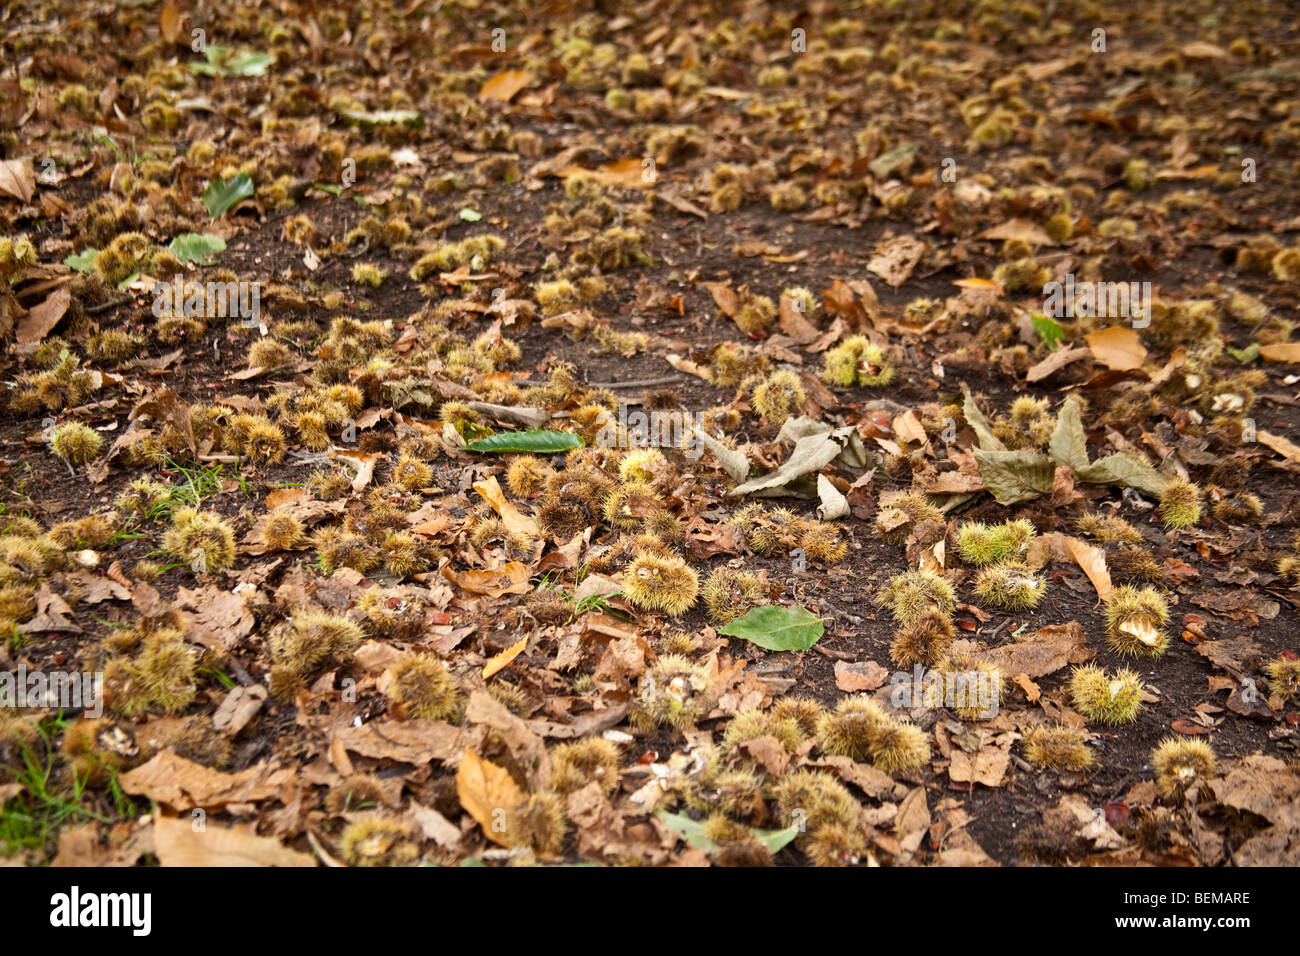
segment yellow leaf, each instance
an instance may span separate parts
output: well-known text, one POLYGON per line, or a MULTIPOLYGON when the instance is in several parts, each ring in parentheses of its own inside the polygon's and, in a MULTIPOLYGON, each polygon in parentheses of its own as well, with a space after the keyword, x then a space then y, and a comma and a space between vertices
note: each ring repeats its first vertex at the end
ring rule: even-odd
POLYGON ((531 537, 540 536, 540 530, 535 520, 520 513, 513 504, 505 499, 496 477, 492 476, 486 480, 475 483, 472 488, 485 499, 501 519, 507 530, 531 537))
POLYGON ((624 158, 607 163, 593 169, 588 169, 578 166, 568 167, 559 171, 559 176, 566 179, 574 175, 582 173, 594 178, 603 184, 626 189, 647 189, 654 185, 655 176, 651 167, 644 158, 624 158))
POLYGON ((506 846, 506 827, 510 813, 524 801, 524 795, 506 770, 482 758, 471 749, 464 754, 459 766, 456 780, 458 797, 463 808, 481 827, 488 838, 501 845, 506 846))
POLYGON ((1096 590, 1100 599, 1105 600, 1110 594, 1113 588, 1106 563, 1104 551, 1088 544, 1080 539, 1066 536, 1061 543, 1064 549, 1085 573, 1096 590))
POLYGON ((1139 341, 1136 331, 1131 328, 1119 326, 1112 326, 1087 335, 1085 338, 1095 358, 1110 369, 1118 371, 1126 371, 1140 368, 1147 357, 1147 350, 1139 341))
POLYGON ((527 643, 526 637, 490 659, 483 669, 482 676, 484 680, 489 678, 509 665, 523 650, 527 643))
POLYGON ((180 29, 180 14, 179 9, 175 3, 169 2, 164 5, 161 14, 161 31, 167 43, 175 43, 179 35, 180 29))
POLYGON ((962 288, 981 290, 996 290, 1000 289, 1000 285, 996 282, 987 279, 979 278, 965 278, 957 280, 952 283, 962 288))
POLYGON ((1259 351, 1261 357, 1268 361, 1288 363, 1300 363, 1300 342, 1284 343, 1260 346, 1259 351))
POLYGON ((508 102, 521 90, 533 81, 533 76, 529 71, 515 70, 509 70, 497 74, 484 83, 479 95, 481 100, 496 100, 502 102, 508 102))

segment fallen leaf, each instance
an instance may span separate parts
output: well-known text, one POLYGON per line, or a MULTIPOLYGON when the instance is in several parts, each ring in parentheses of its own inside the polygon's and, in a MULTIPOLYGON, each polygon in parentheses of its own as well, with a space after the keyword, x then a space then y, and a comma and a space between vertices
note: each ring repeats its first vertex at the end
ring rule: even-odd
POLYGON ((1095 358, 1112 370, 1125 371, 1141 368, 1147 356, 1147 350, 1140 342, 1137 332, 1133 328, 1120 326, 1112 326, 1086 335, 1085 338, 1095 358))
POLYGON ((271 866, 294 867, 311 867, 317 864, 312 856, 284 846, 275 838, 258 836, 246 830, 226 827, 208 820, 201 829, 195 829, 191 820, 166 817, 156 810, 153 819, 153 848, 160 864, 165 867, 260 867, 271 866))
POLYGON ((296 769, 272 769, 267 763, 259 764, 234 774, 223 773, 179 756, 170 750, 163 750, 146 763, 119 775, 118 781, 125 793, 144 796, 178 810, 189 810, 196 807, 211 809, 234 803, 251 803, 280 796, 293 785, 296 769))
POLYGON ((487 837, 500 845, 507 846, 506 827, 509 814, 525 800, 524 795, 505 769, 486 760, 473 751, 467 750, 459 765, 456 778, 457 794, 462 807, 478 823, 487 837))
POLYGON ((237 686, 228 693, 212 717, 213 728, 230 737, 236 736, 260 711, 268 695, 267 689, 259 684, 244 686, 237 686))
POLYGON ((508 70, 499 73, 487 80, 480 90, 479 96, 480 100, 493 100, 503 102, 508 102, 519 92, 531 83, 533 79, 532 73, 524 70, 508 70))
POLYGON ((1093 657, 1095 653, 1088 648, 1086 635, 1078 621, 1071 621, 1064 624, 1048 626, 1031 633, 1021 641, 983 650, 979 656, 998 664, 1004 673, 1022 674, 1029 678, 1039 678, 1055 672, 1070 664, 1081 663, 1093 657))
POLYGON ((1257 440, 1290 461, 1300 463, 1300 446, 1283 436, 1274 434, 1264 430, 1259 430, 1256 434, 1257 440))
POLYGON ((868 270, 884 279, 892 287, 897 288, 908 279, 928 248, 925 243, 910 236, 903 236, 894 238, 878 245, 867 265, 868 270))
POLYGON ((17 342, 20 347, 39 343, 57 325, 68 309, 71 299, 70 289, 65 285, 56 289, 40 303, 33 307, 19 322, 17 328, 17 342))
POLYGON ((871 691, 883 686, 889 678, 889 671, 874 661, 852 663, 837 661, 834 666, 835 681, 838 689, 846 692, 871 691))
POLYGON ((1260 345, 1259 350, 1260 356, 1268 361, 1287 363, 1295 363, 1300 362, 1300 341, 1267 345, 1260 345))
POLYGON ((1030 367, 1026 374, 1026 380, 1032 383, 1046 379, 1056 372, 1074 362, 1092 355, 1092 351, 1086 347, 1078 347, 1070 349, 1058 349, 1030 367))
POLYGON ((35 178, 31 167, 27 161, 23 159, 0 160, 0 193, 17 199, 24 203, 29 203, 35 191, 35 178))
POLYGON ((1041 695, 1041 690, 1037 684, 1033 681, 1024 673, 1019 673, 1013 678, 1013 682, 1017 684, 1025 693, 1030 703, 1036 703, 1039 699, 1041 695))
POLYGON ((807 317, 803 311, 796 307, 796 300, 782 296, 779 305, 779 326, 782 332, 799 345, 808 345, 817 339, 821 333, 817 328, 807 317))
POLYGON ((540 536, 541 532, 536 522, 533 518, 522 515, 514 505, 505 498, 495 475, 485 480, 474 483, 473 489, 484 498, 498 515, 507 530, 532 538, 540 536))
POLYGON ((1063 548, 1085 573, 1096 590, 1100 601, 1106 601, 1113 589, 1106 561, 1105 553, 1101 548, 1093 546, 1080 539, 1073 537, 1066 537, 1062 543, 1063 548))
POLYGON ((527 643, 527 638, 525 638, 488 660, 482 671, 482 678, 486 680, 506 667, 523 651, 527 643))
POLYGON ((493 569, 471 569, 459 572, 446 565, 442 568, 442 573, 445 578, 468 592, 493 597, 500 597, 506 594, 522 594, 530 590, 529 580, 530 573, 527 567, 515 560, 493 569))

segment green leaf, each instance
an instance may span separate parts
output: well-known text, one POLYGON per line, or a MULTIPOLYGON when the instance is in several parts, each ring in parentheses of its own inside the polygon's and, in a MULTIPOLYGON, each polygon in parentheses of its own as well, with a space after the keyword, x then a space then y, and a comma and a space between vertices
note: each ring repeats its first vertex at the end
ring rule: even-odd
POLYGON ((1059 324, 1049 317, 1037 314, 1030 314, 1031 322, 1041 341, 1052 351, 1059 349, 1061 340, 1065 332, 1059 324))
POLYGON ((240 76, 248 77, 265 75, 267 68, 274 60, 273 55, 258 53, 251 53, 229 61, 225 65, 225 71, 240 76))
POLYGON ((1229 346, 1226 347, 1226 351, 1234 358, 1243 364, 1249 364, 1254 362, 1260 358, 1260 346, 1258 342, 1253 342, 1244 349, 1239 349, 1229 346))
POLYGON ((118 283, 116 288, 119 290, 124 290, 128 288, 137 281, 140 275, 140 271, 137 269, 131 273, 125 278, 118 283))
POLYGON ((337 196, 341 195, 343 191, 341 186, 329 184, 318 183, 313 183, 313 187, 337 196))
POLYGON ((754 838, 774 855, 795 839, 796 839, 800 832, 800 828, 796 825, 780 830, 750 830, 754 838))
POLYGON ((208 186, 203 195, 203 202, 213 220, 222 217, 236 202, 254 195, 254 185, 250 176, 246 173, 241 172, 228 181, 215 180, 208 186))
POLYGON ((374 112, 359 110, 340 110, 338 114, 341 118, 364 125, 391 125, 400 124, 423 129, 425 123, 423 115, 417 111, 403 110, 378 111, 374 112))
POLYGON ((754 607, 740 617, 718 629, 718 633, 747 640, 765 649, 775 651, 808 650, 824 635, 824 621, 801 606, 782 607, 774 606, 754 607))
POLYGON ((968 389, 963 386, 965 393, 963 408, 963 417, 976 433, 979 448, 986 451, 1006 451, 1006 445, 993 434, 987 421, 975 403, 968 389))
POLYGON ((1081 471, 1076 470, 1076 475, 1080 480, 1091 483, 1101 483, 1136 489, 1157 498, 1171 480, 1138 457, 1130 453, 1116 453, 1097 460, 1081 471))
POLYGON ((1058 415, 1055 427, 1050 440, 1049 451, 1052 459, 1057 465, 1068 466, 1077 473, 1089 466, 1085 433, 1081 422, 1080 407, 1077 400, 1072 395, 1064 403, 1058 415))
POLYGON ((892 150, 873 160, 868 167, 873 176, 879 180, 885 179, 898 168, 906 166, 919 149, 916 143, 907 143, 892 150))
POLYGON ((62 264, 81 272, 91 272, 95 271, 94 258, 98 251, 92 248, 88 248, 79 254, 67 256, 62 264))
POLYGON ((232 51, 224 45, 211 44, 204 51, 206 62, 197 62, 189 64, 191 71, 197 74, 212 77, 232 75, 248 77, 265 75, 268 66, 275 61, 272 55, 261 53, 246 53, 231 60, 230 56, 232 51))
POLYGON ((683 815, 661 810, 655 815, 675 833, 694 848, 704 850, 711 853, 720 851, 722 847, 705 837, 703 824, 683 815))
POLYGON ((1031 451, 987 451, 976 448, 973 453, 986 489, 1004 506, 1034 499, 1052 492, 1055 470, 1051 460, 1031 451))
POLYGON ((484 452, 552 454, 586 446, 581 437, 572 433, 548 430, 525 430, 519 431, 501 432, 465 445, 466 450, 484 452))
POLYGON ((459 210, 459 218, 465 221, 474 222, 479 222, 482 218, 482 214, 471 208, 466 207, 459 210))
POLYGON ((226 249, 226 241, 219 236, 208 234, 185 233, 175 237, 167 247, 181 262, 205 265, 209 264, 209 257, 226 249))

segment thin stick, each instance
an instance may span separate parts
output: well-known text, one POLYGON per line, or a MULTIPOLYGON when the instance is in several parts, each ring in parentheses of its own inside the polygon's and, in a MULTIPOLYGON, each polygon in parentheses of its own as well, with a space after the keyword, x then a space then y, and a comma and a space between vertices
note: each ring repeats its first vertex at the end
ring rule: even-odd
POLYGON ((610 389, 646 387, 671 384, 685 381, 682 376, 665 376, 661 377, 621 382, 590 382, 586 383, 589 388, 603 388, 610 389))
POLYGON ((130 297, 120 299, 85 308, 84 310, 86 314, 98 314, 131 301, 130 297))

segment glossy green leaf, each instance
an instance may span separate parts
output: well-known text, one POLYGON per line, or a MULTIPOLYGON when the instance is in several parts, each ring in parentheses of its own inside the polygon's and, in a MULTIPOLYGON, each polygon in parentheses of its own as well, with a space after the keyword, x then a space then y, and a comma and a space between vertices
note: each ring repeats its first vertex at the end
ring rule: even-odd
POLYGON ((241 172, 228 181, 218 180, 213 181, 204 192, 202 199, 212 219, 221 218, 236 202, 254 195, 254 185, 250 176, 246 173, 241 172))
POLYGON ((467 450, 483 452, 551 454, 583 447, 585 444, 580 436, 566 432, 547 430, 525 430, 519 431, 502 432, 477 440, 466 445, 467 450))

